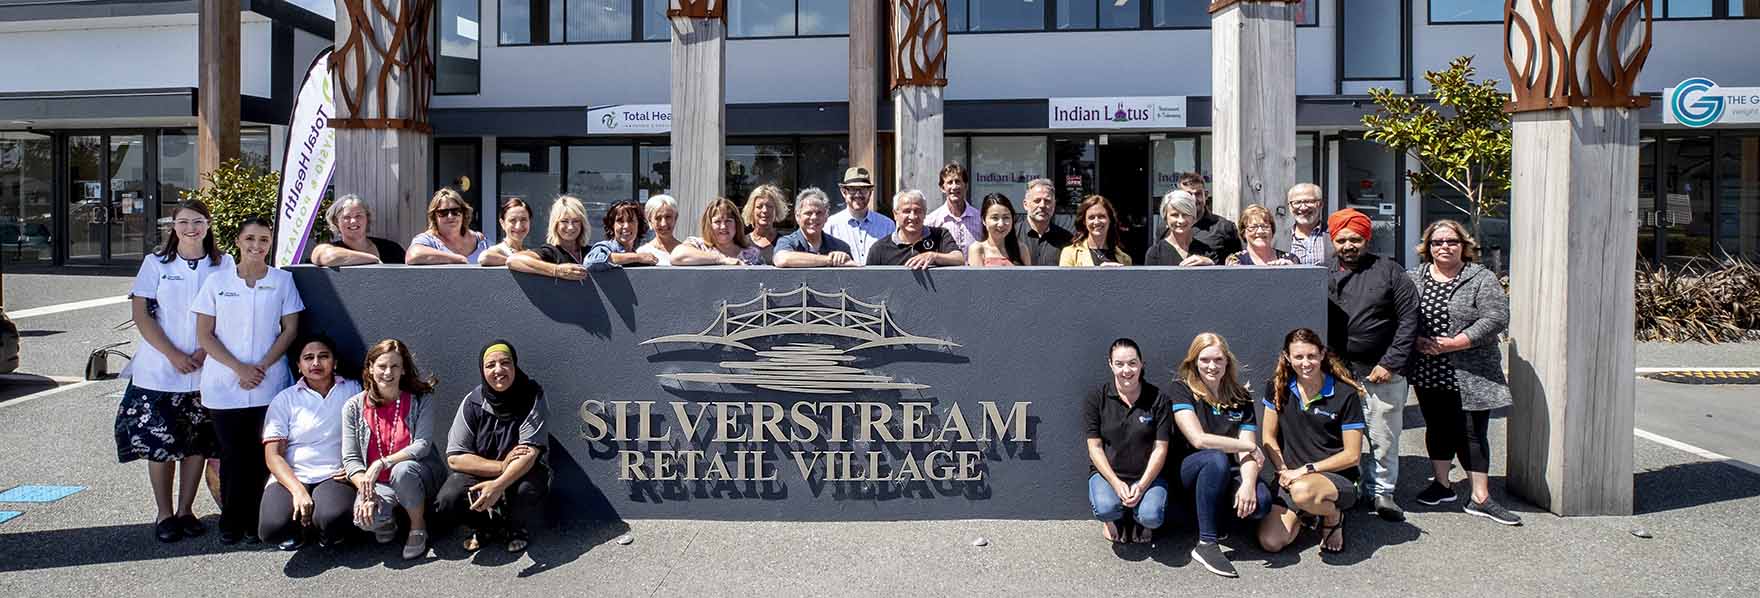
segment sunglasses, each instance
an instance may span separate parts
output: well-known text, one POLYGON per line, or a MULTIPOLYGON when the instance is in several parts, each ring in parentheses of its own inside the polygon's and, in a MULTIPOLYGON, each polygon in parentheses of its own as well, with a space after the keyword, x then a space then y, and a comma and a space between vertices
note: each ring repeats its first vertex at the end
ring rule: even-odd
POLYGON ((439 217, 458 217, 463 215, 464 210, 460 208, 444 208, 433 211, 434 214, 439 217))
POLYGON ((1427 244, 1442 247, 1447 247, 1462 246, 1463 242, 1458 239, 1432 239, 1427 244))

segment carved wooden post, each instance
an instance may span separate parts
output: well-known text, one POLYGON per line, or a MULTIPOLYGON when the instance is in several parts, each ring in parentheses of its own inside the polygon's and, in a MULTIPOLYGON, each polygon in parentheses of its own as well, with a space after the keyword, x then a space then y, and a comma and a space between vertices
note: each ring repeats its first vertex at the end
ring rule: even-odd
POLYGON ((426 205, 433 194, 430 157, 431 132, 428 116, 435 72, 431 48, 434 0, 337 0, 336 45, 330 64, 335 80, 337 117, 328 121, 337 131, 338 162, 332 179, 335 195, 357 194, 372 208, 372 234, 404 243, 426 227, 426 205))
POLYGON ((670 136, 672 152, 672 195, 677 199, 680 222, 695 223, 710 202, 723 194, 726 175, 725 155, 726 105, 725 78, 726 0, 670 0, 668 15, 671 25, 671 99, 673 118, 670 136))
MULTIPOLYGON (((240 0, 202 0, 199 5, 198 80, 197 119, 198 123, 197 172, 203 175, 211 172, 226 160, 240 157, 240 0)), ((199 184, 207 186, 205 179, 199 184)))
POLYGON ((871 0, 849 0, 848 78, 849 99, 848 104, 848 164, 852 167, 863 167, 877 173, 877 126, 880 36, 882 20, 882 5, 871 0))
MULTIPOLYGON (((1281 231, 1293 225, 1285 205, 1287 191, 1295 184, 1295 124, 1296 101, 1295 14, 1299 0, 1216 0, 1209 5, 1212 22, 1213 134, 1212 211, 1234 220, 1246 205, 1261 204, 1271 209, 1281 231)), ((1288 249, 1289 235, 1277 235, 1278 248, 1288 249)))
POLYGON ((939 183, 939 172, 943 165, 943 90, 946 85, 947 13, 945 0, 895 0, 892 4, 890 54, 891 71, 890 81, 894 110, 896 190, 919 189, 934 196, 939 183))
POLYGON ((1509 480, 1512 491, 1560 515, 1630 515, 1633 509, 1634 321, 1639 124, 1636 110, 1649 102, 1633 89, 1650 47, 1651 0, 1506 0, 1505 59, 1511 78, 1514 146, 1511 218, 1513 243, 1510 383, 1515 402, 1509 418, 1509 480))

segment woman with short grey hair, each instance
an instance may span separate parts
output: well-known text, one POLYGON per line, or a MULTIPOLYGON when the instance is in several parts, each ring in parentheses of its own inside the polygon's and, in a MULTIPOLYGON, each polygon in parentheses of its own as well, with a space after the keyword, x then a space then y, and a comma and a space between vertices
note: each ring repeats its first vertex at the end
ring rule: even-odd
POLYGON ((348 194, 336 200, 325 212, 325 220, 332 234, 332 242, 316 245, 310 256, 311 263, 320 266, 345 266, 371 264, 404 264, 406 252, 402 246, 391 240, 369 235, 372 213, 371 208, 358 195, 348 194))
POLYGON ((1161 203, 1160 212, 1166 223, 1165 235, 1156 241, 1145 256, 1145 265, 1180 266, 1199 266, 1214 265, 1216 261, 1215 249, 1195 238, 1193 225, 1197 219, 1196 197, 1188 191, 1177 189, 1166 194, 1161 203))
POLYGON ((1520 525, 1520 517, 1489 498, 1488 474, 1490 453, 1487 430, 1490 410, 1509 406, 1513 402, 1503 370, 1498 335, 1507 329, 1510 316, 1507 298, 1496 273, 1476 263, 1476 242, 1460 223, 1450 220, 1438 220, 1427 227, 1416 250, 1423 263, 1407 272, 1419 292, 1419 335, 1415 344, 1419 355, 1407 373, 1426 421, 1426 443, 1435 478, 1417 498, 1420 503, 1433 506, 1458 500, 1450 478, 1452 462, 1458 458, 1470 481, 1471 493, 1465 512, 1508 525, 1520 525))
POLYGON ((663 194, 651 196, 645 203, 644 214, 648 226, 654 233, 654 238, 637 248, 636 252, 652 255, 656 258, 656 266, 670 266, 671 252, 681 244, 674 233, 678 218, 677 202, 673 197, 663 194))

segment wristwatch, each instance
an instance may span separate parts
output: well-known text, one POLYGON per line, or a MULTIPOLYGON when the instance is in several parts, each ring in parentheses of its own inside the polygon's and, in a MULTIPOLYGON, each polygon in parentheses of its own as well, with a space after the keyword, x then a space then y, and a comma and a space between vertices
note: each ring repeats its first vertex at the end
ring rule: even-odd
POLYGON ((1310 474, 1317 473, 1317 471, 1313 463, 1309 463, 1304 466, 1305 471, 1310 474))

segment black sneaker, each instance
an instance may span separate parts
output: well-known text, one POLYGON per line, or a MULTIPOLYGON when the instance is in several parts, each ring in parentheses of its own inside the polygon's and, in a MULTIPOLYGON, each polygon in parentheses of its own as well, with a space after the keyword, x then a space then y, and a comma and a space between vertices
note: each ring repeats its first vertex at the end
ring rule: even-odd
POLYGON ((1482 503, 1469 501, 1463 510, 1467 513, 1487 518, 1504 525, 1513 526, 1521 525, 1520 517, 1493 500, 1488 499, 1482 503))
POLYGON ((1416 498, 1418 502, 1425 505, 1434 506, 1442 504, 1455 502, 1458 498, 1456 492, 1450 487, 1445 487, 1433 480, 1416 498))
POLYGON ((1376 495, 1373 500, 1373 506, 1377 515, 1384 520, 1392 522, 1405 521, 1405 514, 1391 495, 1376 495))
POLYGON ((1201 542, 1194 547, 1190 554, 1193 559, 1213 574, 1230 578, 1238 578, 1238 572, 1229 560, 1224 556, 1218 543, 1205 543, 1201 542))

